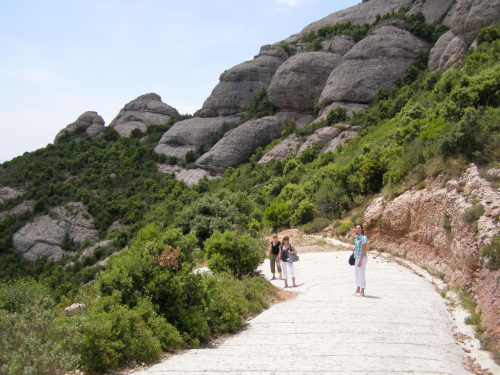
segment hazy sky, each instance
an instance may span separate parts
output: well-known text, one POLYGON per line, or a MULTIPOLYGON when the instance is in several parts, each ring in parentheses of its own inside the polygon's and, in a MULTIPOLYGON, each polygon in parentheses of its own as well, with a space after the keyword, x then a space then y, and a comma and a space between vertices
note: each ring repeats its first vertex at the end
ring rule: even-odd
POLYGON ((361 0, 97 0, 0 0, 0 163, 52 143, 56 134, 86 111, 97 111, 108 125, 124 105, 139 96, 151 92, 159 94, 164 102, 174 107, 182 114, 192 113, 200 108, 218 82, 220 73, 238 64, 253 59, 263 45, 275 43, 301 31, 305 26, 334 12, 358 4, 361 0))

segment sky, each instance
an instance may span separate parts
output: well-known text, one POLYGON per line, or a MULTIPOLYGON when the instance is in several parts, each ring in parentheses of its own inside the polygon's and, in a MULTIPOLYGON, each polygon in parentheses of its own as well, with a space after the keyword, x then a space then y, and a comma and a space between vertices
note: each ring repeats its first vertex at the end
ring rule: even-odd
POLYGON ((311 23, 321 19, 334 12, 359 4, 360 0, 96 0, 0 0, 0 164, 17 156, 45 147, 53 141, 57 133, 87 111, 96 111, 108 125, 126 104, 141 95, 153 92, 161 96, 163 102, 175 108, 182 114, 192 114, 201 107, 219 81, 220 74, 236 65, 253 59, 259 52, 261 46, 278 42, 298 32, 311 23))

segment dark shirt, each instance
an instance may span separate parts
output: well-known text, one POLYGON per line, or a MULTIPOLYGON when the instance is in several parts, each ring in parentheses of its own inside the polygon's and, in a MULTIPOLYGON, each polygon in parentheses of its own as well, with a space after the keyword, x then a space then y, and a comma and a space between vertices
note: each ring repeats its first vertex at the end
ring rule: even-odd
POLYGON ((290 243, 286 249, 282 246, 281 249, 281 261, 287 262, 288 257, 288 253, 291 249, 291 246, 290 243))
POLYGON ((281 243, 279 240, 276 245, 273 245, 273 242, 271 242, 271 246, 272 248, 271 253, 274 255, 278 255, 279 253, 279 248, 281 244, 281 243))

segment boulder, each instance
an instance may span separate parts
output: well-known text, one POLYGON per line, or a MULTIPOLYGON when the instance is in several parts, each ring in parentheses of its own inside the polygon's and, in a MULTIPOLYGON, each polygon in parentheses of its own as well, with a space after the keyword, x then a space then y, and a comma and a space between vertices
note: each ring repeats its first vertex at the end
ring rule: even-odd
POLYGON ((267 90, 273 76, 278 68, 288 57, 285 51, 280 46, 264 46, 259 54, 252 60, 237 65, 221 74, 219 82, 203 105, 201 115, 203 117, 208 117, 227 116, 242 113, 246 111, 253 97, 259 90, 263 89, 267 90))
POLYGON ((457 0, 454 8, 451 14, 451 29, 455 35, 460 35, 464 37, 467 45, 471 44, 477 36, 481 28, 491 25, 491 24, 498 25, 500 21, 499 17, 500 11, 500 0, 457 0))
POLYGON ((345 143, 350 139, 356 136, 361 127, 348 124, 338 124, 331 127, 329 126, 316 130, 313 134, 309 136, 304 140, 299 137, 295 134, 292 134, 279 143, 265 154, 259 161, 260 164, 265 164, 273 159, 278 160, 283 160, 289 155, 293 153, 299 156, 308 147, 315 144, 321 149, 320 154, 329 151, 335 152, 338 144, 345 143))
POLYGON ((409 32, 393 26, 380 26, 370 35, 359 42, 344 56, 342 61, 332 72, 320 97, 320 107, 325 107, 336 101, 345 102, 370 103, 375 98, 378 91, 383 88, 393 87, 395 78, 400 77, 413 62, 418 51, 426 47, 427 43, 415 37, 409 32))
POLYGON ((254 120, 250 120, 239 126, 231 131, 212 147, 212 149, 200 157, 195 163, 203 169, 211 170, 219 173, 229 167, 236 166, 249 160, 249 159, 259 147, 263 147, 270 143, 273 139, 278 138, 288 122, 296 119, 295 113, 280 112, 273 116, 269 116, 254 120))
POLYGON ((342 35, 338 35, 340 36, 335 36, 322 42, 322 50, 344 56, 355 44, 354 40, 350 37, 342 35))
POLYGON ((96 112, 92 111, 88 111, 79 116, 77 120, 67 126, 58 133, 55 138, 54 143, 57 143, 60 137, 64 135, 67 132, 71 134, 75 134, 79 131, 84 131, 89 137, 93 139, 102 137, 105 131, 105 124, 104 119, 96 112))
POLYGON ((218 134, 224 123, 231 124, 238 122, 239 116, 233 116, 231 117, 197 118, 193 118, 177 122, 163 135, 155 149, 155 153, 164 154, 168 157, 173 156, 180 160, 185 160, 185 156, 188 151, 195 151, 202 142, 209 144, 212 136, 218 134))
POLYGON ((325 52, 310 52, 296 55, 291 57, 279 67, 272 79, 268 89, 268 97, 273 106, 279 109, 295 110, 299 112, 312 112, 316 103, 331 72, 339 63, 342 59, 342 55, 325 52))
POLYGON ((109 126, 117 131, 121 137, 128 137, 134 129, 138 129, 143 132, 147 131, 147 126, 152 125, 157 125, 166 124, 172 116, 178 116, 179 114, 176 109, 161 101, 161 97, 155 93, 151 93, 140 96, 127 104, 125 106, 113 120, 109 126))
POLYGON ((467 44, 463 36, 457 36, 451 31, 449 31, 442 35, 431 50, 429 58, 428 67, 431 72, 437 69, 447 70, 459 64, 462 58, 468 50, 467 44))
POLYGON ((214 173, 200 168, 189 169, 185 169, 179 166, 175 165, 162 164, 158 166, 158 170, 163 173, 169 173, 174 175, 176 180, 184 182, 187 186, 192 186, 198 184, 199 180, 205 177, 208 179, 212 179, 217 177, 214 173))
POLYGON ((279 143, 265 154, 259 161, 260 164, 265 164, 273 159, 278 160, 283 160, 289 155, 293 153, 297 154, 297 152, 302 142, 300 138, 296 134, 292 134, 279 143))
POLYGON ((302 144, 297 151, 297 155, 300 155, 306 148, 315 144, 321 149, 320 154, 329 151, 335 152, 339 144, 343 144, 355 137, 361 128, 360 126, 347 124, 337 124, 335 125, 322 128, 317 130, 311 135, 302 144))
POLYGON ((69 203, 65 206, 52 209, 48 215, 37 217, 31 222, 19 229, 13 236, 13 244, 16 249, 20 251, 25 258, 30 261, 35 261, 38 257, 45 256, 49 259, 54 260, 59 260, 64 254, 73 255, 70 251, 63 250, 60 246, 66 233, 67 233, 75 245, 79 246, 87 239, 94 243, 98 238, 98 233, 94 226, 93 218, 90 216, 82 203, 78 202, 76 203, 69 203))
POLYGON ((81 311, 86 309, 88 307, 84 304, 79 303, 75 303, 65 308, 64 311, 67 316, 70 317, 81 311))
POLYGON ((106 240, 93 244, 95 245, 90 246, 84 250, 81 254, 79 258, 79 260, 81 260, 86 257, 92 256, 97 248, 100 247, 105 247, 111 244, 112 244, 113 240, 106 240))

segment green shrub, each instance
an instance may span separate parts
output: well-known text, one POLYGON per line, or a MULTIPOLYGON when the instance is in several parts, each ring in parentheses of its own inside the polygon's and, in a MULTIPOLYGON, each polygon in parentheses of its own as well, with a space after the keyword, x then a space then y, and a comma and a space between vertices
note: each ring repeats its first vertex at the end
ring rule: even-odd
POLYGON ((291 214, 288 204, 284 202, 278 201, 266 207, 263 220, 265 224, 271 227, 275 230, 286 227, 290 224, 291 214))
POLYGON ((346 121, 348 117, 347 114, 347 109, 344 107, 336 107, 332 109, 328 112, 327 119, 327 124, 331 126, 331 125, 339 123, 346 121))
POLYGON ((87 370, 101 372, 105 372, 133 360, 143 362, 150 362, 159 358, 164 348, 177 347, 182 344, 182 339, 177 330, 167 323, 164 318, 157 316, 149 300, 141 299, 133 309, 121 304, 121 295, 119 291, 114 291, 112 296, 102 297, 90 306, 88 312, 83 315, 81 325, 81 332, 78 345, 83 365, 87 370))
POLYGON ((306 198, 300 202, 298 206, 293 213, 291 217, 291 222, 295 224, 303 224, 308 222, 314 219, 316 212, 316 205, 306 198))
POLYGON ((481 30, 477 38, 477 40, 479 44, 484 42, 491 43, 496 40, 500 39, 500 33, 496 26, 491 25, 482 29, 481 30))
POLYGON ((450 217, 449 217, 447 212, 444 212, 443 216, 442 225, 442 226, 445 230, 450 231, 451 229, 451 222, 450 217))
MULTIPOLYGON (((10 312, 0 309, 0 373, 16 375, 33 374, 45 374, 64 373, 77 370, 80 359, 79 355, 75 353, 74 349, 76 342, 76 326, 71 323, 68 318, 59 317, 50 298, 43 296, 36 296, 34 300, 22 302, 23 308, 15 312, 10 312)), ((34 291, 33 286, 22 283, 16 286, 12 284, 7 288, 14 288, 22 292, 23 285, 27 287, 26 293, 21 293, 24 299, 34 291)))
POLYGON ((500 269, 500 235, 496 234, 498 235, 493 236, 491 243, 482 247, 481 250, 481 254, 485 259, 485 267, 490 270, 494 271, 500 269))
POLYGON ((353 225, 354 224, 350 221, 342 221, 338 222, 335 222, 334 231, 335 235, 342 237, 346 235, 352 229, 353 225))
POLYGON ((480 219, 480 218, 484 213, 484 206, 481 204, 477 204, 472 207, 466 210, 462 216, 462 220, 466 223, 470 224, 480 219))
POLYGON ((247 109, 246 118, 248 119, 255 118, 259 118, 272 115, 275 113, 275 109, 267 97, 267 93, 264 89, 260 89, 252 98, 249 106, 247 109))
POLYGON ((215 230, 209 239, 205 240, 205 249, 208 259, 208 267, 215 272, 229 272, 236 276, 239 276, 252 273, 265 259, 265 244, 248 234, 239 235, 235 232, 231 231, 222 232, 215 230))

